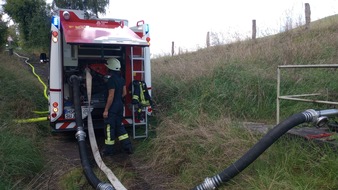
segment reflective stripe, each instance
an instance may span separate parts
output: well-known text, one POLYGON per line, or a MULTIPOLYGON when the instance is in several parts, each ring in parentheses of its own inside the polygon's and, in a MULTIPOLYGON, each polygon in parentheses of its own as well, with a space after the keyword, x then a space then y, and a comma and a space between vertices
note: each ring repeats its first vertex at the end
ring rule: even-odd
POLYGON ((110 126, 111 125, 107 124, 106 133, 107 134, 107 138, 105 140, 105 144, 108 145, 114 145, 114 140, 111 139, 110 132, 110 126))
POLYGON ((138 95, 133 95, 133 98, 131 98, 138 101, 139 97, 138 95))
POLYGON ((110 141, 106 139, 105 142, 106 145, 114 145, 115 142, 113 141, 115 140, 111 141, 110 141))
POLYGON ((119 141, 121 141, 129 138, 128 134, 123 134, 125 135, 122 135, 118 137, 119 141))
POLYGON ((143 85, 142 82, 139 82, 140 86, 140 94, 141 104, 144 105, 148 105, 149 103, 150 102, 146 100, 144 95, 145 91, 145 89, 143 89, 143 85))
POLYGON ((145 103, 144 92, 142 85, 141 81, 140 83, 139 81, 140 89, 140 94, 141 104, 144 104, 145 103))
POLYGON ((59 129, 67 129, 76 128, 76 123, 74 122, 64 122, 62 123, 56 123, 56 127, 54 128, 59 129))

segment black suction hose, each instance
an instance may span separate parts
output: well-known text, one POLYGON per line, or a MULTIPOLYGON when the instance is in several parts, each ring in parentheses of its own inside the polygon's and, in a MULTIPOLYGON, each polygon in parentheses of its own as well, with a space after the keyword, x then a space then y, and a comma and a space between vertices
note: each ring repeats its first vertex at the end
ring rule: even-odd
POLYGON ((304 112, 295 114, 276 126, 272 129, 257 143, 239 159, 234 163, 223 171, 217 175, 210 178, 206 178, 203 183, 193 188, 193 190, 210 190, 214 189, 223 183, 227 182, 238 174, 242 171, 254 161, 267 149, 284 134, 289 130, 294 127, 305 122, 314 121, 312 120, 317 120, 319 116, 326 115, 333 115, 338 113, 338 111, 333 109, 334 110, 326 110, 317 112, 314 110, 308 110, 304 112))
POLYGON ((237 161, 222 172, 219 175, 222 181, 222 182, 226 182, 233 178, 234 177, 243 170, 254 161, 279 138, 289 130, 295 126, 305 122, 307 120, 306 119, 304 115, 305 114, 299 113, 292 116, 283 122, 279 124, 271 130, 257 143, 246 153, 237 161))
POLYGON ((97 189, 104 190, 102 189, 109 190, 114 190, 114 188, 109 184, 102 182, 97 178, 90 165, 87 152, 87 146, 85 141, 86 135, 84 131, 83 124, 81 107, 80 100, 80 80, 78 76, 74 75, 72 75, 70 79, 71 82, 73 87, 73 98, 74 102, 75 116, 77 128, 76 138, 78 141, 80 156, 83 169, 86 177, 91 186, 97 189))

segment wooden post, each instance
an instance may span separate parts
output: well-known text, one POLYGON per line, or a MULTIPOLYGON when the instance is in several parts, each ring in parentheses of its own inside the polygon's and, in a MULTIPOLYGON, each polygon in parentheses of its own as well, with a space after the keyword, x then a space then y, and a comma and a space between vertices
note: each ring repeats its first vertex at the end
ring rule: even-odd
POLYGON ((311 12, 309 3, 305 3, 305 18, 306 22, 305 25, 305 29, 309 29, 311 20, 311 12))
POLYGON ((256 38, 256 20, 252 20, 252 39, 255 40, 256 38))
POLYGON ((211 33, 207 32, 206 41, 206 46, 209 47, 210 47, 210 34, 211 33))
POLYGON ((174 54, 174 41, 172 41, 172 52, 171 53, 173 57, 174 54))

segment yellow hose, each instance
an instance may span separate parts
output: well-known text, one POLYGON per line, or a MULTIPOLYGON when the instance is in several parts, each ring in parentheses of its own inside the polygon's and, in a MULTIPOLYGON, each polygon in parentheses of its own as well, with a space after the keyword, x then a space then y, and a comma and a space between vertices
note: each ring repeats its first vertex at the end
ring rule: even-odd
POLYGON ((27 57, 22 56, 18 54, 15 52, 14 51, 15 55, 16 55, 21 58, 26 59, 25 63, 31 67, 32 69, 32 73, 33 71, 34 77, 35 75, 37 79, 38 77, 38 79, 43 86, 44 87, 44 91, 43 93, 46 99, 48 100, 47 91, 47 86, 41 79, 39 75, 35 73, 35 69, 33 65, 29 63, 28 62, 29 58, 27 57))
MULTIPOLYGON (((28 63, 29 58, 20 55, 15 52, 14 52, 18 57, 26 59, 25 62, 25 63, 29 65, 32 69, 33 74, 37 77, 39 81, 44 87, 44 96, 48 101, 47 90, 47 85, 41 80, 40 76, 36 74, 34 66, 32 64, 28 63)), ((20 123, 29 123, 42 121, 46 121, 49 119, 46 117, 40 117, 38 118, 32 118, 26 119, 14 120, 15 122, 20 123)), ((47 114, 50 112, 48 111, 33 111, 34 113, 41 114, 47 114)))
POLYGON ((40 114, 48 114, 50 112, 48 111, 33 111, 33 113, 40 114))
POLYGON ((47 87, 43 81, 41 80, 40 76, 35 73, 35 69, 34 66, 29 63, 28 62, 29 58, 27 57, 22 56, 18 54, 15 52, 14 52, 18 57, 26 59, 25 62, 25 63, 29 65, 32 69, 33 74, 37 77, 39 81, 44 87, 44 96, 48 101, 47 91, 47 87))
POLYGON ((33 74, 37 77, 40 82, 44 87, 44 96, 48 101, 47 92, 47 87, 43 81, 41 80, 40 76, 35 73, 35 69, 34 66, 33 66, 29 63, 26 62, 32 69, 33 74))
POLYGON ((46 121, 49 119, 46 117, 41 117, 37 118, 33 118, 27 119, 22 119, 14 120, 15 122, 20 123, 30 123, 42 121, 46 121))

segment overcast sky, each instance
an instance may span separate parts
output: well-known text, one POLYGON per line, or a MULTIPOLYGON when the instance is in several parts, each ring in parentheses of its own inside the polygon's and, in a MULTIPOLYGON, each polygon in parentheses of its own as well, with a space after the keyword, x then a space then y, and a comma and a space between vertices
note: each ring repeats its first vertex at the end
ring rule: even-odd
POLYGON ((252 20, 255 19, 257 27, 257 35, 277 33, 284 26, 287 18, 291 18, 293 23, 305 22, 304 11, 305 13, 305 2, 310 4, 312 21, 336 14, 338 14, 338 0, 309 0, 305 1, 301 0, 234 0, 230 1, 218 0, 197 0, 193 1, 181 0, 172 0, 168 1, 158 0, 124 0, 122 1, 111 1, 106 15, 101 17, 123 18, 129 20, 129 25, 135 25, 138 20, 143 20, 150 25, 151 45, 151 52, 154 54, 170 54, 172 41, 174 40, 177 52, 178 47, 191 51, 197 48, 206 46, 206 35, 208 31, 222 33, 227 40, 240 35, 246 37, 251 36, 252 20))
MULTIPOLYGON (((177 52, 179 47, 184 50, 192 51, 206 46, 206 36, 208 31, 224 35, 219 37, 226 42, 233 40, 236 37, 246 38, 251 36, 252 20, 256 19, 257 31, 257 36, 264 36, 279 32, 285 25, 287 19, 291 19, 292 23, 297 24, 305 22, 304 11, 305 13, 305 2, 310 4, 312 21, 332 15, 338 14, 338 0, 231 0, 196 0, 192 1, 184 0, 170 0, 166 1, 162 0, 111 0, 105 16, 100 17, 118 18, 129 20, 129 26, 134 26, 139 20, 143 20, 150 25, 151 45, 151 53, 157 55, 170 54, 172 41, 175 41, 175 51, 177 52)), ((48 4, 52 0, 47 0, 48 4)))

